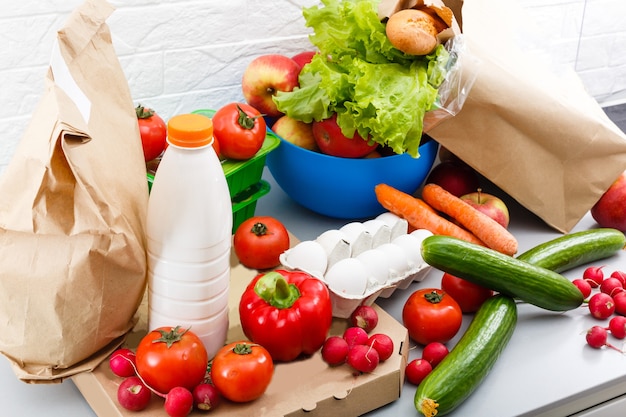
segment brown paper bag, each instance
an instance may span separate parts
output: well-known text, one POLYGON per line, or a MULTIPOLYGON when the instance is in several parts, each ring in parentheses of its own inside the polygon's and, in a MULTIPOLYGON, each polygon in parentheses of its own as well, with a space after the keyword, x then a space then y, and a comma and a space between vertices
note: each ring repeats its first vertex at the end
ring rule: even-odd
POLYGON ((144 162, 134 108, 127 83, 112 46, 110 34, 105 21, 114 9, 103 0, 88 0, 70 16, 65 27, 60 30, 46 81, 46 90, 18 147, 0 182, 0 322, 3 330, 0 337, 0 350, 10 361, 17 376, 27 382, 57 382, 76 373, 93 369, 122 341, 135 322, 134 316, 145 290, 146 264, 144 233, 148 193, 144 162))
MULTIPOLYGON (((502 2, 479 0, 463 4, 463 35, 479 67, 476 71, 467 71, 477 77, 459 113, 429 130, 428 134, 494 183, 556 230, 567 232, 573 228, 614 181, 626 168, 626 136, 609 119, 598 104, 585 90, 577 76, 558 76, 541 61, 533 59, 516 48, 512 38, 506 36, 506 15, 496 12, 496 7, 505 7, 502 2)), ((467 60, 468 65, 475 61, 467 60)))

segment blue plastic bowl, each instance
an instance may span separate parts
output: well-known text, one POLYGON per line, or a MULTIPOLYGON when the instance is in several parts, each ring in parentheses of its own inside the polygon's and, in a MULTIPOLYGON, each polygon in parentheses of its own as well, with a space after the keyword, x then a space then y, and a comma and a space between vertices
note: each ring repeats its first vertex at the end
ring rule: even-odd
POLYGON ((280 145, 267 155, 267 165, 276 182, 290 198, 301 205, 317 213, 335 218, 348 219, 360 219, 374 217, 386 211, 376 199, 374 188, 377 184, 385 183, 405 192, 412 194, 421 186, 431 169, 437 155, 438 143, 431 139, 422 144, 419 149, 420 158, 413 158, 407 154, 389 156, 378 158, 356 159, 334 157, 302 148, 281 138, 280 145))

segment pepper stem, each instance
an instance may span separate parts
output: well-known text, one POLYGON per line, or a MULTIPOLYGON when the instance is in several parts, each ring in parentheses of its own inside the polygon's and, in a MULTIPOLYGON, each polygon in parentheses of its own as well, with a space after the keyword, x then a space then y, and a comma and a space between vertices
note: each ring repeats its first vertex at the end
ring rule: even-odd
POLYGON ((254 289, 257 294, 269 304, 280 309, 290 308, 300 296, 300 292, 295 284, 289 284, 283 275, 275 271, 264 274, 256 283, 254 289))

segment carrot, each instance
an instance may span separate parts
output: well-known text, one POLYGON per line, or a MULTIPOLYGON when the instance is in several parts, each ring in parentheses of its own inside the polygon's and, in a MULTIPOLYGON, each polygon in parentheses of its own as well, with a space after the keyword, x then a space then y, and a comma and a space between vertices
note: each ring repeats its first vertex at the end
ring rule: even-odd
POLYGON ((411 226, 417 229, 424 229, 428 230, 434 234, 456 237, 482 246, 486 246, 477 237, 468 231, 449 221, 440 215, 431 207, 422 200, 399 190, 386 184, 378 184, 375 188, 377 199, 382 206, 386 209, 400 217, 404 218, 411 226))
POLYGON ((518 249, 518 244, 517 240, 507 229, 490 217, 471 206, 458 197, 452 194, 437 184, 429 183, 424 186, 422 192, 422 199, 428 204, 436 210, 448 215, 480 239, 488 247, 508 255, 514 255, 518 249))

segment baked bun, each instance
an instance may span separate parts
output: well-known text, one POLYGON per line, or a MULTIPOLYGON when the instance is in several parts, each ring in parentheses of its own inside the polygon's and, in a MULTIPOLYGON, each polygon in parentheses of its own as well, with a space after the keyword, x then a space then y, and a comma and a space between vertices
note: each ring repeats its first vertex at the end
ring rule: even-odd
POLYGON ((386 34, 391 43, 394 47, 407 54, 414 55, 426 55, 432 52, 438 44, 437 34, 439 33, 438 28, 439 24, 432 15, 421 10, 413 9, 405 9, 397 12, 390 16, 386 24, 386 34))

